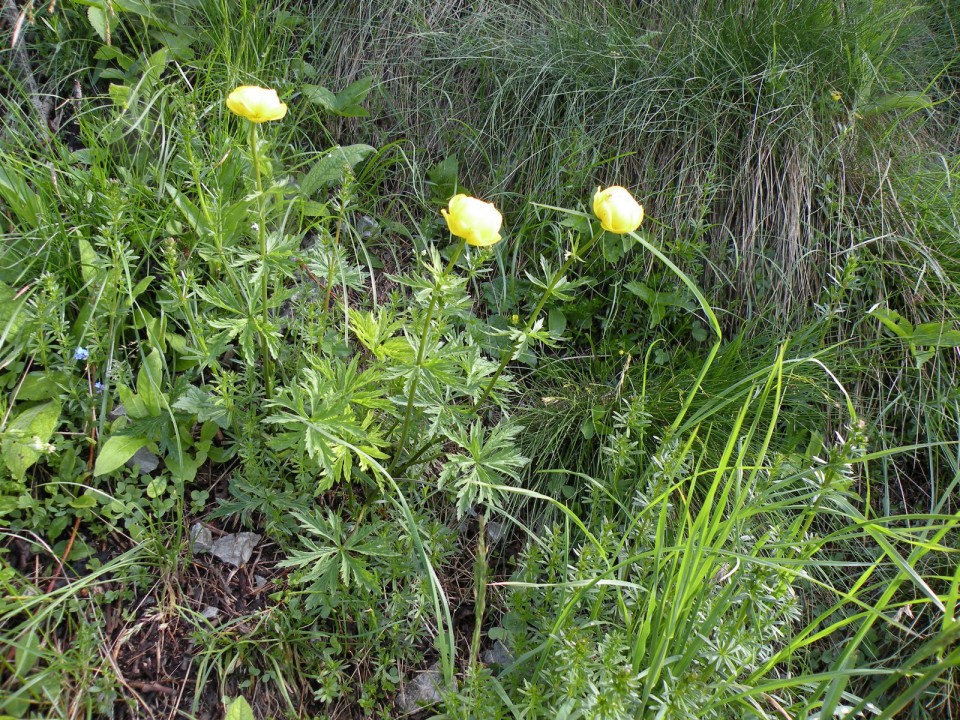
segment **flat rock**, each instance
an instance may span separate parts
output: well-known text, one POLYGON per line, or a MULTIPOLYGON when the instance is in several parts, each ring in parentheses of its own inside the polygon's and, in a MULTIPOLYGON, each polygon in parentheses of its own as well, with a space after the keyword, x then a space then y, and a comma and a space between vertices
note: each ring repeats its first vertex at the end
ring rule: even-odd
POLYGON ((398 707, 403 713, 413 713, 427 706, 435 704, 442 700, 443 676, 438 662, 408 681, 396 699, 398 707))
POLYGON ((115 421, 120 417, 128 415, 125 406, 121 403, 110 410, 107 414, 107 420, 111 422, 115 421))
POLYGON ((481 659, 484 664, 501 667, 505 667, 513 663, 514 659, 514 655, 506 644, 497 639, 490 648, 481 654, 481 659))
POLYGON ((210 553, 213 548, 213 539, 211 530, 201 523, 197 522, 192 525, 190 529, 190 535, 192 542, 192 549, 194 554, 205 553, 210 553))
POLYGON ((499 543, 504 538, 506 527, 505 523, 498 521, 488 521, 486 524, 486 528, 487 540, 490 544, 495 545, 499 543))
POLYGON ((261 535, 248 532, 242 532, 222 536, 215 541, 210 551, 213 555, 225 563, 238 567, 249 561, 254 549, 261 539, 261 535))
POLYGON ((139 473, 142 475, 147 475, 152 473, 159 467, 160 461, 159 457, 145 448, 140 448, 126 463, 126 467, 139 467, 139 473))

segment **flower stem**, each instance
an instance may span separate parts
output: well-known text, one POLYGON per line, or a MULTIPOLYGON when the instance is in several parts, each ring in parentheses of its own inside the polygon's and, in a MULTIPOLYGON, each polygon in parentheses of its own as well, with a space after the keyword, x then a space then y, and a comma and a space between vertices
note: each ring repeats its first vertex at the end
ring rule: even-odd
POLYGON ((479 658, 479 651, 486 601, 487 578, 488 572, 486 537, 486 511, 480 513, 479 518, 477 546, 477 556, 475 566, 475 619, 469 660, 472 669, 476 669, 479 658))
POLYGON ((480 398, 474 404, 471 410, 476 411, 489 397, 496 383, 510 361, 519 348, 522 339, 532 328, 547 302, 552 295, 555 287, 565 275, 575 260, 579 259, 579 252, 587 252, 598 239, 602 233, 598 231, 582 251, 572 252, 562 266, 553 274, 538 303, 526 322, 519 338, 506 350, 502 353, 499 365, 480 398))
MULTIPOLYGON (((554 289, 575 261, 588 251, 602 235, 602 231, 595 234, 583 248, 571 253, 559 270, 553 274, 536 307, 527 320, 522 331, 522 335, 528 333, 535 323, 546 303, 552 295, 554 289)), ((471 407, 471 412, 476 412, 489 397, 499 378, 517 350, 521 341, 518 340, 502 353, 499 365, 479 399, 471 407)), ((428 450, 438 442, 438 438, 432 436, 421 445, 399 469, 404 471, 413 464, 428 450)))
POLYGON ((328 314, 332 293, 332 286, 334 278, 334 259, 340 240, 341 232, 345 211, 345 206, 338 215, 334 243, 330 253, 323 306, 324 315, 328 314))
MULTIPOLYGON (((434 311, 439 297, 439 288, 435 286, 432 292, 430 301, 424 322, 416 359, 416 373, 412 379, 401 432, 400 440, 396 447, 393 460, 389 469, 392 475, 400 453, 406 442, 410 426, 416 392, 422 372, 422 365, 425 351, 429 338, 429 334, 434 311)), ((437 285, 441 284, 450 272, 459 258, 466 244, 466 240, 461 240, 441 274, 438 280, 437 285)))
POLYGON ((262 324, 260 330, 260 342, 264 368, 265 395, 268 400, 273 397, 273 369, 266 332, 269 321, 269 274, 267 268, 267 245, 265 199, 264 195, 257 135, 257 123, 250 122, 249 138, 257 191, 259 219, 258 224, 258 236, 262 267, 261 288, 262 324))

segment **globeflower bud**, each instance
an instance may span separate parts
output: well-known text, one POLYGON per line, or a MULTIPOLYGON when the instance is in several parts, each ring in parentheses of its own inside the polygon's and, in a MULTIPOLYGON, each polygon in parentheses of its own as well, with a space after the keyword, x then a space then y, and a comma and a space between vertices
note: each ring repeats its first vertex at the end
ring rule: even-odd
POLYGON ((287 111, 287 105, 279 101, 276 90, 253 86, 239 86, 229 94, 226 100, 227 107, 234 113, 254 123, 261 123, 280 119, 284 117, 287 111))
POLYGON ((502 224, 502 215, 492 203, 485 202, 463 194, 459 194, 450 199, 447 209, 441 209, 441 213, 446 221, 449 229, 453 235, 465 239, 468 244, 479 247, 487 247, 498 243, 502 238, 499 232, 502 224))
POLYGON ((637 230, 644 218, 644 209, 625 188, 618 186, 612 186, 605 189, 598 188, 593 198, 593 210, 605 231, 621 235, 637 230))

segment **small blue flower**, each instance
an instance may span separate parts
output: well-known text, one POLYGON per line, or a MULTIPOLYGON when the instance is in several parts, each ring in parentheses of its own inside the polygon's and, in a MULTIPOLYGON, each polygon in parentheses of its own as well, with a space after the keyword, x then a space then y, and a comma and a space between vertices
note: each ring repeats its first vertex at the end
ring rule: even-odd
POLYGON ((103 383, 99 381, 98 381, 94 383, 94 388, 98 394, 101 393, 104 387, 103 383))
POLYGON ((89 359, 89 352, 86 348, 82 347, 77 347, 74 353, 74 359, 78 361, 83 361, 89 359))

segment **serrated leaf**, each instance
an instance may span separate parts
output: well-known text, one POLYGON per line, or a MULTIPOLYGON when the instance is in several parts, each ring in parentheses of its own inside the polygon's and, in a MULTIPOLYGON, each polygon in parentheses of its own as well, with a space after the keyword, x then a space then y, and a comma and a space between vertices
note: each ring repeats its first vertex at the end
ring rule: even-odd
POLYGON ((92 5, 88 7, 87 14, 88 19, 93 29, 106 44, 110 45, 110 34, 108 16, 104 9, 92 5))
POLYGON ((94 470, 94 476, 98 477, 111 472, 124 465, 136 452, 147 444, 147 438, 124 435, 113 435, 105 442, 98 455, 94 470))
POLYGON ((27 470, 40 458, 42 451, 36 446, 48 443, 60 420, 60 403, 54 400, 28 409, 16 416, 7 426, 2 443, 2 454, 4 462, 15 480, 23 480, 27 470))
POLYGON ((132 96, 132 89, 125 85, 110 83, 108 91, 110 96, 114 104, 125 110, 129 108, 131 96, 132 96))

